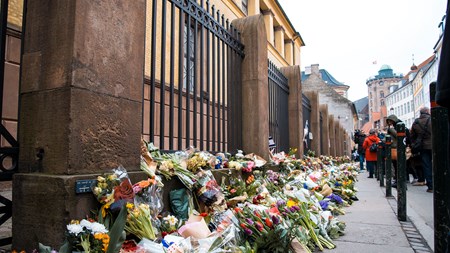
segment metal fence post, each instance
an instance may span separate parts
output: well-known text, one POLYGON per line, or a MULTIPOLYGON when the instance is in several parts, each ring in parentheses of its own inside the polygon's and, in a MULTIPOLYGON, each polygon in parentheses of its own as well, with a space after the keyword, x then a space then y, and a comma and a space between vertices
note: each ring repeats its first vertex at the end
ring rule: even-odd
POLYGON ((392 165, 391 152, 391 148, 392 140, 390 135, 386 135, 385 151, 386 157, 385 165, 386 171, 385 170, 386 176, 386 197, 392 197, 392 165))
POLYGON ((378 144, 378 150, 380 154, 380 158, 378 159, 377 160, 378 173, 379 177, 378 176, 380 183, 380 187, 383 187, 384 185, 384 170, 385 156, 384 145, 383 141, 380 141, 378 144))
POLYGON ((397 217, 398 215, 398 220, 403 221, 407 220, 406 208, 407 208, 406 201, 407 203, 406 192, 406 167, 405 140, 406 135, 405 130, 405 126, 403 122, 399 122, 396 126, 397 136, 397 186, 398 212, 397 217))
POLYGON ((447 247, 450 247, 450 218, 448 214, 450 211, 450 191, 448 187, 448 182, 450 182, 449 163, 449 148, 448 143, 449 133, 448 110, 447 108, 438 106, 435 102, 436 83, 430 83, 430 90, 431 111, 432 151, 432 173, 433 179, 432 179, 434 195, 433 201, 434 211, 434 242, 435 252, 447 252, 447 247))
POLYGON ((382 157, 381 140, 377 145, 377 161, 375 175, 378 181, 379 180, 380 180, 381 165, 382 161, 382 157))

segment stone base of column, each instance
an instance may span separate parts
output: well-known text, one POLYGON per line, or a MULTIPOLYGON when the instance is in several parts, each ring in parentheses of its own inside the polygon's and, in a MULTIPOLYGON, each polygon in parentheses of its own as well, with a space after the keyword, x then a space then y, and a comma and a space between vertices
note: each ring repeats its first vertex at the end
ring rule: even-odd
MULTIPOLYGON (((19 173, 14 176, 13 183, 13 215, 14 225, 12 228, 12 235, 13 239, 12 248, 19 251, 24 250, 31 253, 33 249, 38 249, 38 243, 50 246, 58 250, 63 243, 65 237, 66 225, 73 219, 82 219, 92 215, 91 211, 95 211, 100 208, 100 204, 96 199, 92 192, 80 193, 76 193, 76 182, 79 180, 96 179, 99 174, 90 174, 67 176, 69 175, 53 175, 38 173, 19 173)), ((147 178, 143 172, 128 172, 132 183, 147 178)))

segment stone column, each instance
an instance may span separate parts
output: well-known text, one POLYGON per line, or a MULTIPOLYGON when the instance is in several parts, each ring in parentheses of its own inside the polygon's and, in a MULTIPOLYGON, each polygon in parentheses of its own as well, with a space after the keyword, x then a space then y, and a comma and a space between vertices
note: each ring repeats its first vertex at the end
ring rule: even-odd
POLYGON ((334 115, 329 115, 329 137, 330 155, 332 156, 336 156, 336 138, 335 140, 336 135, 335 126, 334 115))
POLYGON ((288 39, 284 40, 284 42, 285 58, 289 65, 294 65, 294 43, 291 39, 288 39))
POLYGON ((315 153, 315 154, 319 155, 321 154, 320 143, 321 145, 320 124, 320 119, 319 100, 319 96, 317 91, 307 91, 309 92, 305 92, 305 94, 308 98, 310 100, 311 108, 311 118, 310 127, 313 138, 311 142, 311 147, 310 147, 315 153))
POLYGON ((245 47, 245 57, 242 63, 242 113, 243 121, 242 125, 243 149, 246 153, 255 153, 269 160, 269 147, 268 142, 269 134, 268 89, 268 64, 267 41, 266 30, 264 24, 264 19, 262 15, 255 15, 249 17, 233 20, 232 24, 241 32, 241 40, 245 47))
POLYGON ((293 148, 297 148, 296 157, 302 157, 303 151, 303 114, 302 105, 301 72, 299 66, 291 66, 287 67, 283 67, 280 69, 284 76, 288 78, 289 92, 288 104, 289 110, 289 146, 293 148))
POLYGON ((250 16, 260 14, 260 5, 259 0, 248 0, 248 16, 250 16))
POLYGON ((321 154, 326 155, 330 155, 330 148, 329 141, 330 137, 329 120, 328 109, 328 105, 324 104, 322 105, 320 105, 320 111, 322 115, 322 132, 321 139, 322 145, 321 154))
POLYGON ((343 156, 344 154, 344 143, 345 139, 344 130, 341 124, 339 124, 339 137, 340 141, 339 139, 340 151, 340 155, 343 156))
POLYGON ((336 156, 341 156, 341 130, 339 125, 339 121, 335 121, 335 139, 336 152, 336 156))
POLYGON ((284 37, 285 33, 284 28, 281 26, 276 26, 274 29, 274 37, 275 47, 279 53, 284 59, 285 56, 284 41, 284 37))
POLYGON ((274 45, 274 24, 273 20, 274 16, 273 12, 269 9, 267 10, 263 10, 262 13, 264 16, 265 29, 266 29, 267 40, 273 47, 274 45))
POLYGON ((13 182, 13 248, 30 252, 38 247, 38 242, 60 248, 63 241, 67 223, 72 219, 81 219, 98 205, 92 193, 75 194, 75 184, 78 179, 95 179, 97 175, 122 165, 129 171, 139 170, 141 127, 145 24, 145 1, 45 1, 28 1, 25 33, 20 96, 20 141, 19 173, 15 175, 13 182))

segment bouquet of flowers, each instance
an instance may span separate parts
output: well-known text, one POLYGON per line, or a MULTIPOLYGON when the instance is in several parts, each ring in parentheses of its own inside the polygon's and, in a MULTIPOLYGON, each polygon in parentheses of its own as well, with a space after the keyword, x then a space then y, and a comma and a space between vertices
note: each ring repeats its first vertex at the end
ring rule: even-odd
POLYGON ((84 219, 80 221, 76 220, 72 220, 70 224, 67 227, 66 238, 68 242, 71 247, 72 251, 83 251, 86 253, 95 253, 106 252, 108 248, 110 239, 108 232, 104 225, 93 221, 84 219))
POLYGON ((220 187, 211 172, 212 171, 205 171, 201 170, 196 174, 197 180, 195 186, 196 195, 200 201, 204 203, 207 207, 217 211, 222 211, 226 209, 225 197, 220 187))
POLYGON ((140 203, 142 204, 136 205, 129 203, 127 205, 128 215, 127 220, 125 226, 125 231, 126 231, 136 236, 140 239, 145 238, 155 240, 158 230, 153 226, 151 217, 150 208, 148 204, 140 203))
POLYGON ((133 185, 133 190, 135 194, 134 203, 136 205, 143 203, 148 204, 150 209, 151 215, 154 221, 158 220, 157 215, 163 210, 162 191, 162 183, 154 178, 147 178, 149 179, 139 181, 139 182, 133 185))
POLYGON ((163 238, 167 235, 176 232, 181 225, 182 221, 178 220, 175 216, 171 215, 166 215, 168 216, 163 217, 161 221, 160 230, 161 230, 161 234, 163 238))
MULTIPOLYGON (((171 153, 161 153, 160 150, 151 143, 147 143, 146 146, 151 157, 153 162, 152 165, 155 169, 156 173, 163 175, 167 179, 165 180, 169 180, 172 176, 176 175, 180 180, 187 188, 191 190, 195 182, 195 175, 191 171, 187 169, 185 154, 183 152, 171 153)), ((140 166, 147 174, 151 176, 151 171, 149 172, 146 171, 147 166, 140 166)), ((145 161, 141 160, 141 164, 145 161)))
POLYGON ((125 169, 120 165, 118 169, 113 170, 113 173, 108 173, 102 176, 98 176, 96 182, 93 186, 93 192, 98 201, 102 204, 101 211, 104 218, 108 209, 115 211, 120 210, 122 206, 126 203, 134 203, 134 193, 131 182, 125 169))
MULTIPOLYGON (((251 245, 253 252, 293 252, 291 245, 292 240, 295 238, 292 227, 288 227, 284 222, 281 216, 276 214, 272 214, 268 211, 252 210, 250 207, 234 208, 234 211, 239 223, 235 225, 240 228, 247 245, 251 245)), ((245 251, 249 251, 248 247, 245 251)))

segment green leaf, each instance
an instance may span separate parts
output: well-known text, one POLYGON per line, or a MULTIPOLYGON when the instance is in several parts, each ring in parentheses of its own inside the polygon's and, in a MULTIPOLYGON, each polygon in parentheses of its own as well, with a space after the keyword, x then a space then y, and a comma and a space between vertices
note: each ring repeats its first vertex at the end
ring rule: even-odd
POLYGON ((122 235, 124 231, 125 226, 127 217, 127 209, 125 205, 122 207, 109 232, 110 240, 108 248, 107 253, 114 253, 119 252, 125 239, 122 235))
POLYGON ((40 243, 39 244, 39 252, 42 253, 50 253, 52 249, 50 246, 46 246, 40 243))
POLYGON ((59 252, 60 253, 70 253, 72 252, 71 248, 72 250, 72 246, 68 240, 66 239, 63 245, 60 247, 59 252))

